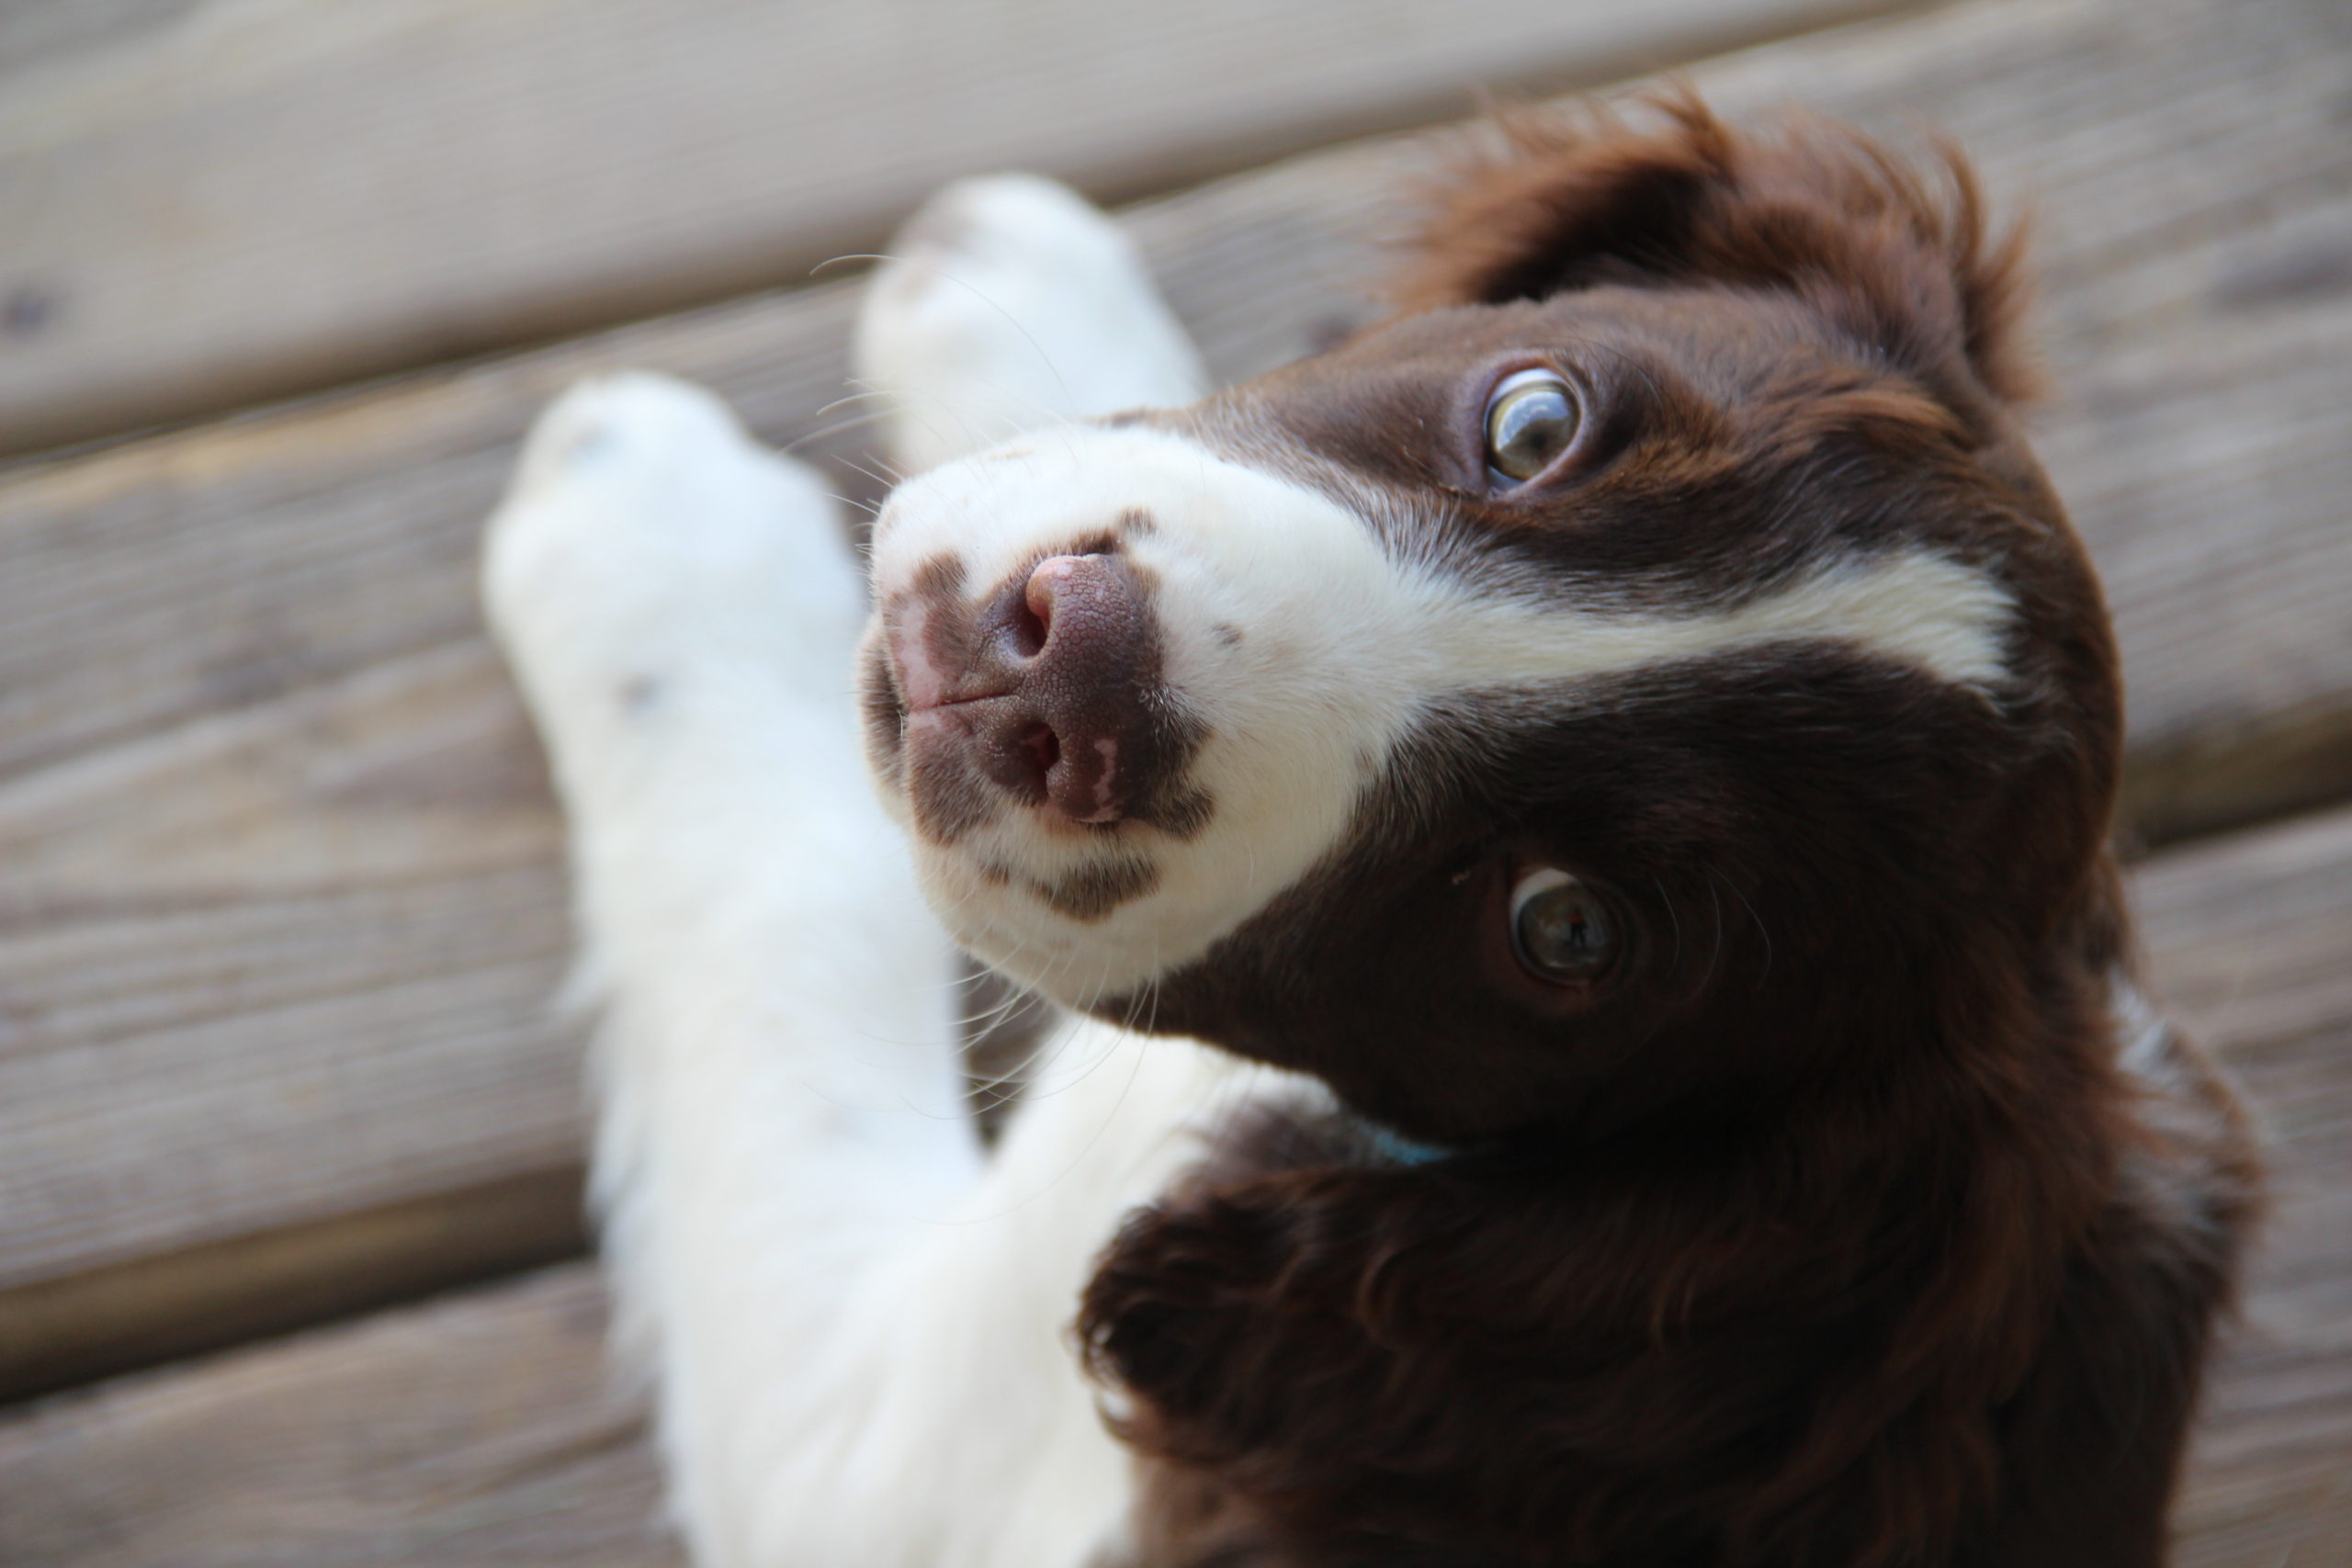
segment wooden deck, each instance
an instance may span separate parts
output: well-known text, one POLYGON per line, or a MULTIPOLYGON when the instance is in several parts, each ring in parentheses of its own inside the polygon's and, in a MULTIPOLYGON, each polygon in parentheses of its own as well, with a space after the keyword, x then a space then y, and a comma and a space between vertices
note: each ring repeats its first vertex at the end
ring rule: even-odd
POLYGON ((2184 1564, 2342 1568, 2352 1557, 2352 17, 2343 0, 1726 0, 1082 4, 952 6, 764 6, 735 0, 52 0, 1 11, 0 690, 0 1564, 665 1563, 642 1435, 597 1361, 603 1307, 580 1225, 578 1044, 548 1021, 565 948, 559 836, 534 741, 481 633, 470 592, 476 536, 527 420, 556 387, 591 367, 651 364, 716 385, 770 438, 802 441, 858 489, 856 433, 832 433, 852 286, 807 278, 814 261, 872 247, 927 186, 959 172, 1042 166, 1116 199, 1218 371, 1238 377, 1291 357, 1346 323, 1407 175, 1429 167, 1475 81, 1544 92, 1676 65, 1736 116, 1795 99, 1905 139, 1939 125, 1972 149, 1998 199, 2038 209, 2052 398, 2040 445, 2106 573, 2132 681, 2127 824, 2150 949, 2165 992, 2242 1075, 2274 1136, 2282 1204, 2207 1414, 2179 1525, 2184 1564))

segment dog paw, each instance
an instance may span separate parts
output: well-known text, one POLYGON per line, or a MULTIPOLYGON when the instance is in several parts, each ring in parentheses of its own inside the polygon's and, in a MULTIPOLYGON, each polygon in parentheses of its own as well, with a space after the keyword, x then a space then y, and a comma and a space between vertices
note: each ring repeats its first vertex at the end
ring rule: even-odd
POLYGON ((1115 223, 1062 186, 1035 176, 1004 175, 959 182, 940 191, 903 227, 864 295, 853 354, 859 379, 889 400, 887 437, 893 459, 910 474, 1004 441, 1028 428, 1139 407, 1190 403, 1208 389, 1198 355, 1153 285, 1131 242, 1115 223))
POLYGON ((650 711, 655 696, 738 678, 736 671, 801 671, 830 696, 846 692, 844 670, 865 614, 863 583, 829 493, 808 468, 759 447, 713 393, 665 377, 629 372, 575 385, 542 415, 526 443, 509 491, 487 526, 481 586, 490 620, 559 750, 580 726, 650 711))

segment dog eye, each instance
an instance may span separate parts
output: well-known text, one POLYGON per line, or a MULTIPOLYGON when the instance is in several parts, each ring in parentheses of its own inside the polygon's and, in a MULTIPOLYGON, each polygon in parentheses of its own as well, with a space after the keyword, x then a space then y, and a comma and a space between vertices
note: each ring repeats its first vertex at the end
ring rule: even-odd
POLYGON ((1620 922, 1609 899, 1589 885, 1556 868, 1542 868, 1521 876, 1510 894, 1510 927, 1514 949, 1522 965, 1537 977, 1554 981, 1590 981, 1601 977, 1614 965, 1623 944, 1620 922))
POLYGON ((1580 411, 1572 387, 1557 373, 1545 369, 1530 369, 1507 377, 1491 395, 1485 416, 1487 462, 1499 482, 1512 485, 1536 477, 1574 443, 1581 423, 1580 411))

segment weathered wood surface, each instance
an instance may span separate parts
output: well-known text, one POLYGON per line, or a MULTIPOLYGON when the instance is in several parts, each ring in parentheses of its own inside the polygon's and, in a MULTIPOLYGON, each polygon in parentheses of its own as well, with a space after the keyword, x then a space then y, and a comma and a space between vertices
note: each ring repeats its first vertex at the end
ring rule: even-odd
MULTIPOLYGON (((0 1393, 14 1399, 88 1383, 130 1368, 159 1364, 365 1313, 472 1282, 579 1257, 589 1246, 580 1168, 567 1163, 355 1212, 337 1212, 248 1235, 173 1248, 113 1265, 20 1286, 10 1292, 4 1323, 8 1380, 0 1393)), ((0 1498, 0 1533, 5 1533, 6 1500, 0 1498)))
POLYGON ((658 1479, 635 1407, 611 1392, 601 1353, 605 1300, 589 1266, 576 1263, 513 1283, 72 1397, 0 1428, 0 1564, 17 1568, 330 1568, 350 1564, 528 1568, 668 1568, 683 1559, 658 1522, 658 1479))
MULTIPOLYGON (((77 1324, 124 1346, 138 1301, 177 1299, 143 1280, 139 1260, 283 1232, 314 1238, 317 1274, 343 1271, 336 1224, 433 1210, 382 1262, 387 1294, 473 1259, 541 1257, 572 1233, 544 1205, 535 1231, 474 1196, 578 1159, 576 1045, 545 1021, 564 947, 555 832, 528 732, 478 631, 470 590, 476 534, 529 414, 565 378, 600 364, 649 363, 712 382, 776 439, 820 430, 840 389, 848 295, 833 288, 752 299, 488 366, 449 371, 78 458, 0 472, 0 1386, 104 1351, 77 1324)), ((1997 195, 2040 198, 2057 398, 2043 416, 2045 450, 2109 575, 2133 683, 2133 796, 2141 827, 2163 836, 2328 797, 2352 784, 2352 135, 2346 134, 2346 12, 2308 0, 2214 7, 2191 0, 1974 0, 1923 17, 1816 37, 1708 65, 1696 79, 1733 110, 1797 99, 1899 132, 1917 118, 1944 124, 1976 152, 1997 195)), ((1219 370, 1238 376, 1293 355, 1335 326, 1373 235, 1393 229, 1397 173, 1429 166, 1417 141, 1323 153, 1137 212, 1133 224, 1219 370)), ((300 1248, 254 1279, 258 1295, 303 1300, 300 1248)))
POLYGON ((2177 1568, 2343 1568, 2352 1562, 2352 810, 2342 810, 2172 852, 2151 862, 2134 878, 2143 935, 2162 997, 2222 1058, 2249 1097, 2267 1136, 2277 1208, 2259 1250, 2245 1306, 2210 1392, 2178 1521, 2183 1540, 2177 1568))
POLYGON ((768 5, 751 0, 379 0, 368 6, 75 3, 0 22, 0 450, 106 434, 799 279, 827 256, 874 248, 910 204, 946 177, 1012 164, 1048 168, 1109 196, 1139 196, 1335 139, 1467 112, 1478 85, 1563 85, 1644 69, 1904 0, 1485 0, 1437 8, 1415 0, 1193 0, 1182 6, 1102 6, 1091 0, 861 0, 860 5, 768 5))
MULTIPOLYGON (((0 1562, 64 1568, 240 1568, 251 1564, 670 1564, 674 1548, 646 1528, 656 1482, 643 1437, 599 1376, 603 1303, 587 1265, 571 1265, 510 1285, 62 1398, 0 1424, 0 1562)), ((2159 987, 2238 1075, 2270 1129, 2280 1207, 2261 1254, 2250 1302, 2213 1384, 2181 1509, 2179 1568, 2341 1568, 2352 1551, 2352 810, 2160 856, 2137 879, 2159 987)))

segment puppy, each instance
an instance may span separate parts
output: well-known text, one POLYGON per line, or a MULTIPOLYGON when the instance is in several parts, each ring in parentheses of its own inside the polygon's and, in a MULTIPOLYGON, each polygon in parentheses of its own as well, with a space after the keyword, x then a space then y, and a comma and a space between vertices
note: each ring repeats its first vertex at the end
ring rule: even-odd
POLYGON ((910 479, 875 520, 868 599, 816 479, 752 445, 707 395, 644 377, 592 383, 544 418, 487 541, 486 593, 570 811, 587 988, 605 1008, 596 1180, 625 1346, 652 1366, 676 1515, 698 1562, 721 1565, 2112 1565, 2157 1563, 2184 1427, 2256 1200, 2256 1163, 2229 1091, 2142 996, 2108 837, 2121 732, 2116 659, 2096 578, 2018 428, 2018 243, 1990 240, 1962 164, 1923 174, 1824 123, 1748 139, 1679 98, 1644 122, 1519 123, 1455 181, 1393 289, 1394 315, 1333 351, 1218 394, 1115 229, 1054 186, 1016 178, 956 186, 919 217, 869 290, 857 348, 910 479), (966 1111, 956 946, 1069 1011, 992 1150, 966 1111))

